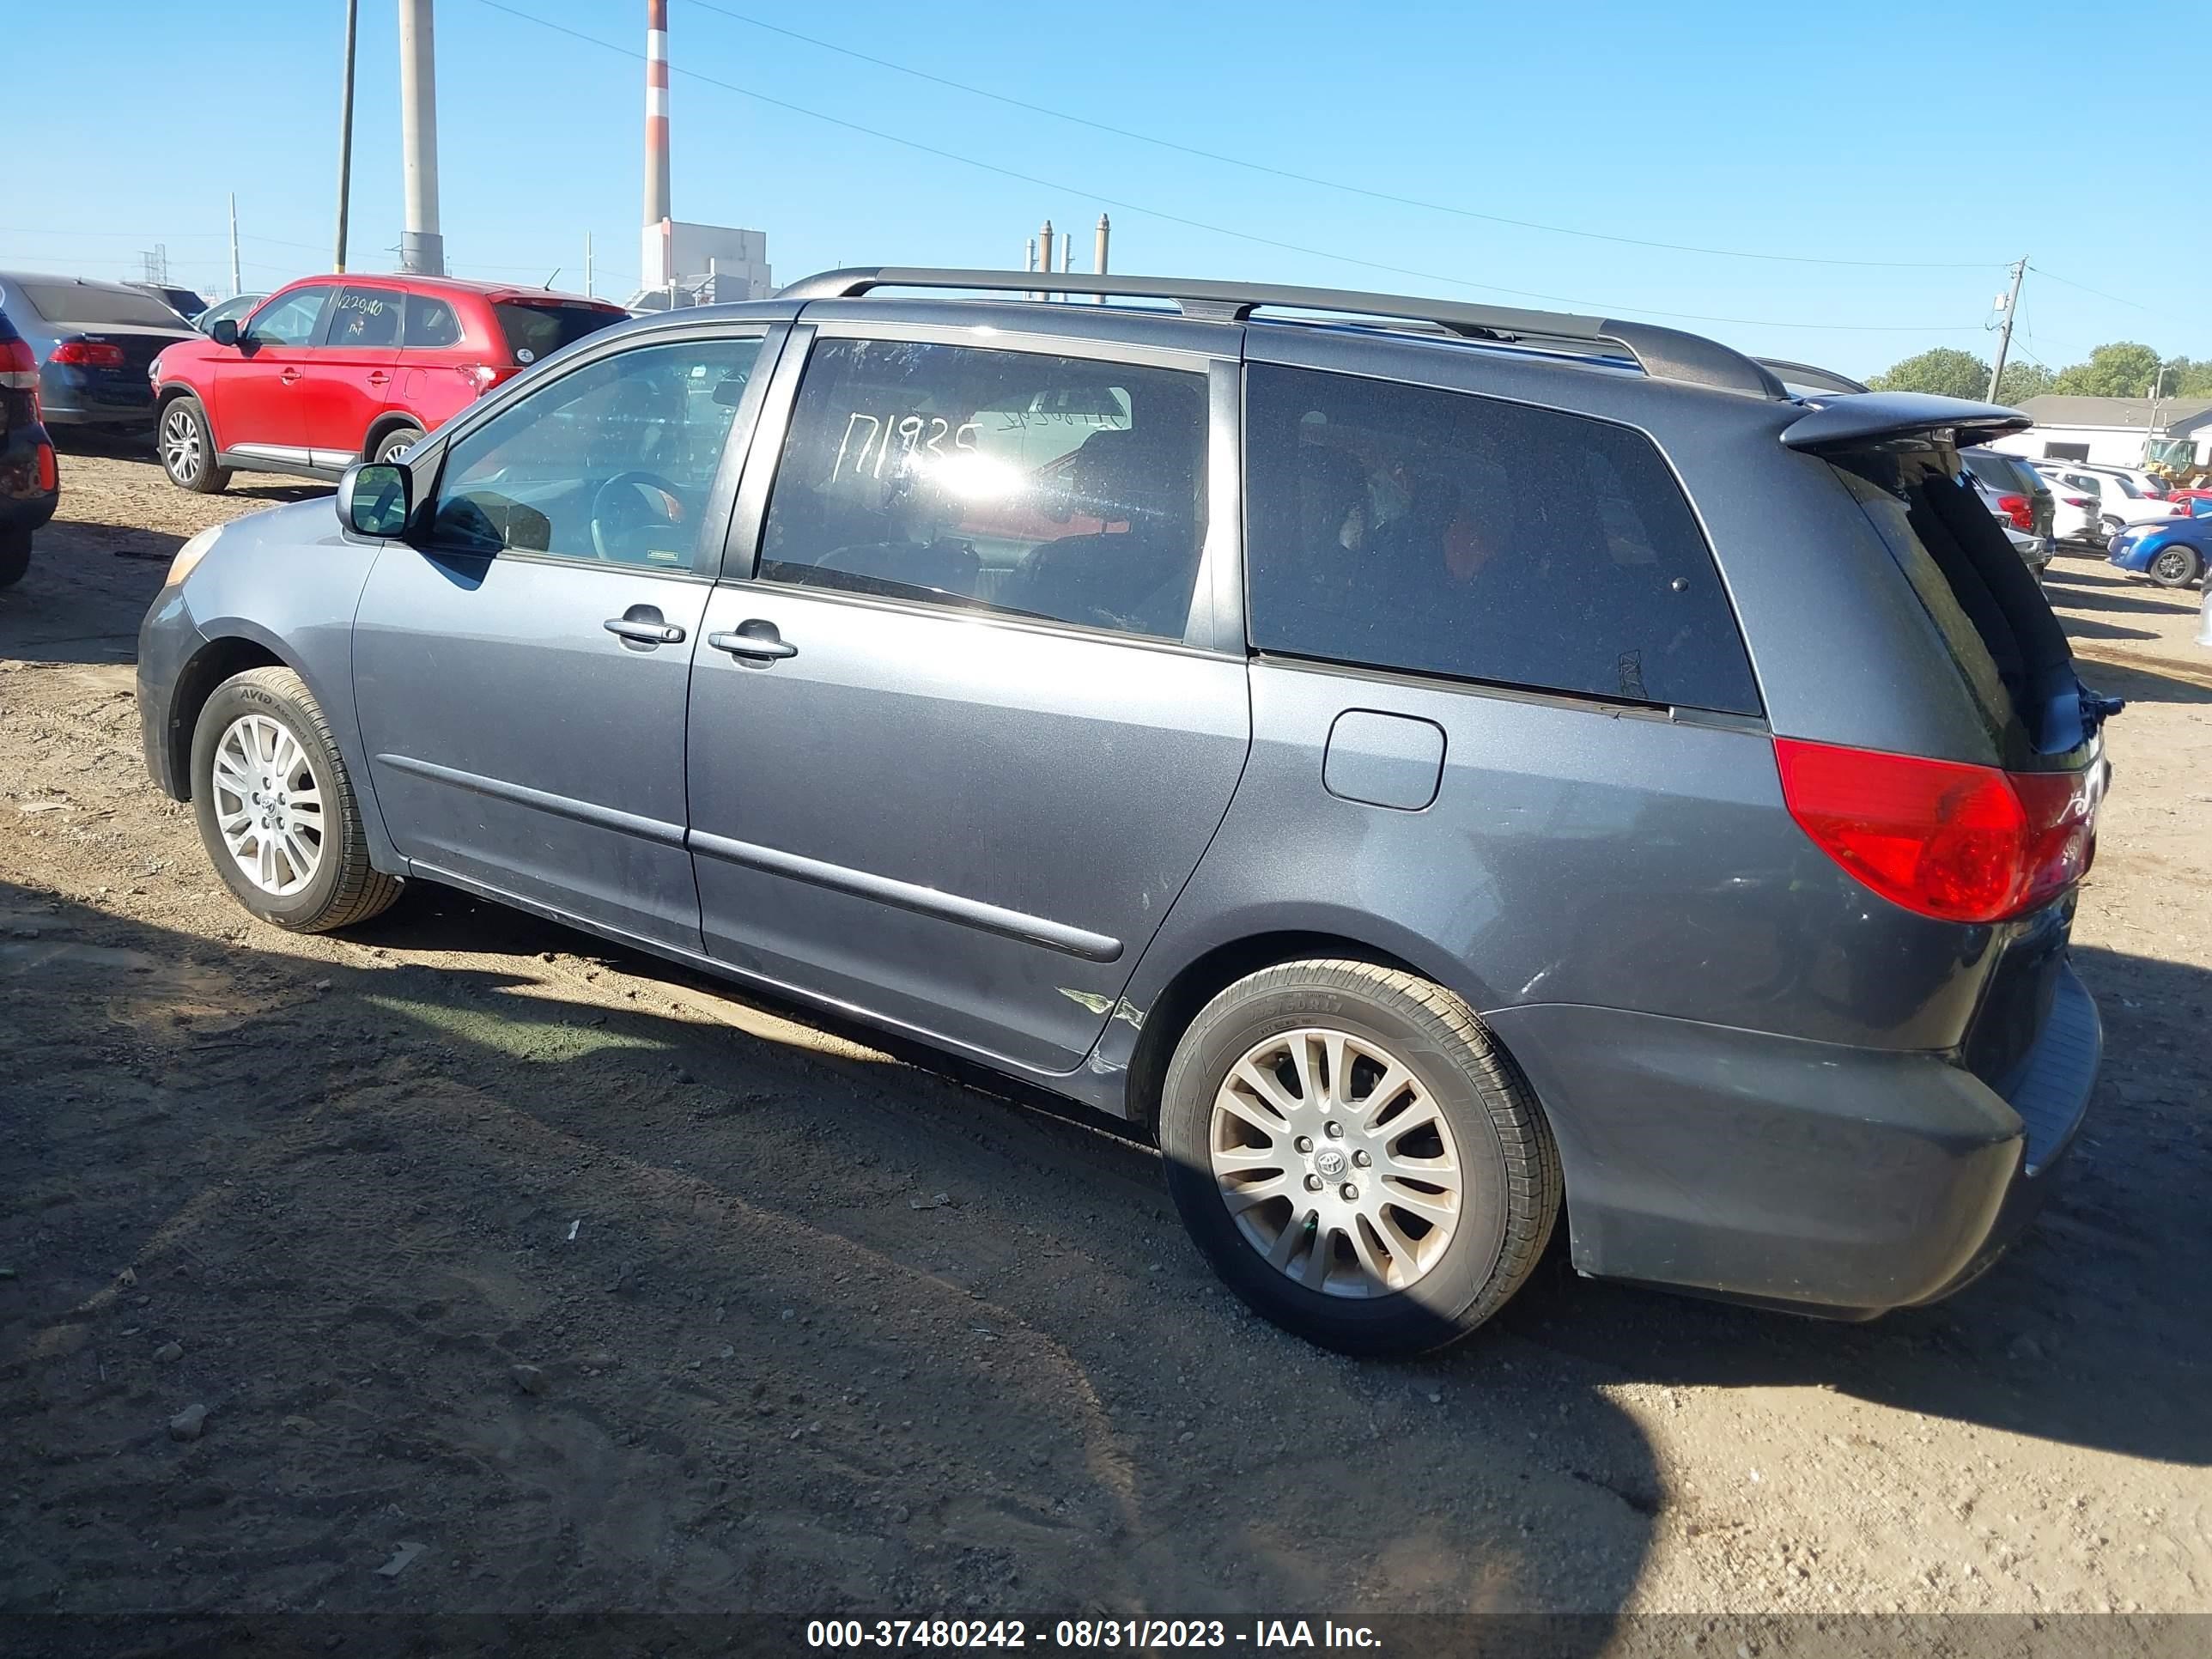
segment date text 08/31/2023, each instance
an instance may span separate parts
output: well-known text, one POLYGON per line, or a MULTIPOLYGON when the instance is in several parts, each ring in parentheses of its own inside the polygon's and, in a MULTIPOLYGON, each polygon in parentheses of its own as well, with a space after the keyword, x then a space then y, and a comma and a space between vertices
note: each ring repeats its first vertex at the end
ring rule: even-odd
POLYGON ((1240 1647, 1254 1650, 1376 1650, 1381 1641, 1371 1627, 1322 1620, 1259 1619, 1235 1625, 1221 1620, 1060 1620, 1051 1622, 1001 1619, 902 1619, 810 1620, 805 1635, 809 1648, 830 1650, 896 1648, 1037 1649, 1058 1650, 1214 1649, 1240 1647))

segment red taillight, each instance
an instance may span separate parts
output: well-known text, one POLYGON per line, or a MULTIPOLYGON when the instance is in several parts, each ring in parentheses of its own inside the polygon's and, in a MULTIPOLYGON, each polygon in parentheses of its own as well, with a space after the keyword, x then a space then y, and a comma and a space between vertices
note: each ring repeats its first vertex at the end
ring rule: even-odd
POLYGON ((125 357, 121 348, 112 343, 71 339, 58 344, 50 354, 48 361, 52 364, 91 368, 112 368, 124 366, 125 357))
POLYGON ((1832 859, 1881 896, 1917 914, 1955 922, 1987 923, 2019 915, 2062 891, 2087 871, 2094 855, 2094 822, 2101 769, 2050 773, 2011 773, 1991 768, 1777 738, 1775 746, 1785 803, 1796 823, 1832 859))
POLYGON ((2060 498, 2069 507, 2081 509, 2090 509, 2095 503, 2092 498, 2074 496, 2060 498))
POLYGON ((2027 495, 2014 494, 1999 495, 1997 504, 1999 508, 2018 529, 2032 532, 2034 529, 2032 501, 2027 495))
POLYGON ((27 342, 18 338, 0 343, 0 390, 36 391, 38 386, 38 367, 35 356, 27 342))
POLYGON ((55 452, 51 442, 42 442, 38 447, 36 453, 37 486, 40 492, 51 492, 58 487, 58 467, 55 452))
POLYGON ((462 373, 471 380, 476 389, 477 395, 481 396, 519 372, 518 367, 476 364, 464 368, 462 373))

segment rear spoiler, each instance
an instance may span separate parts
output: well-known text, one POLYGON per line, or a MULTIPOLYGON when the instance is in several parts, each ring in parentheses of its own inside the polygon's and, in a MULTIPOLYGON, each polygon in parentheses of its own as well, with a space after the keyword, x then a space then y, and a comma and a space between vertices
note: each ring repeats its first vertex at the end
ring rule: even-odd
POLYGON ((1794 449, 1812 452, 1838 448, 1855 448, 1918 434, 1946 434, 1961 447, 2030 428, 2033 417, 2018 410, 1962 399, 1907 392, 1867 392, 1808 403, 1809 410, 1781 433, 1782 443, 1794 449))

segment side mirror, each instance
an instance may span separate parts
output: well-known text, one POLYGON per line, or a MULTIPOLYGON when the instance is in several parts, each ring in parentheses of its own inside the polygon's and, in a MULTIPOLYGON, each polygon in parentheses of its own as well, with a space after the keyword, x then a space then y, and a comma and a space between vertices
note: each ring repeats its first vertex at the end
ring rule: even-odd
POLYGON ((240 338, 238 321, 234 318, 225 318, 217 320, 211 328, 210 337, 216 344, 226 347, 236 347, 240 338))
POLYGON ((403 534, 411 515, 411 477, 406 468, 381 463, 356 463, 346 470, 337 486, 336 507, 341 524, 352 533, 382 539, 403 534))

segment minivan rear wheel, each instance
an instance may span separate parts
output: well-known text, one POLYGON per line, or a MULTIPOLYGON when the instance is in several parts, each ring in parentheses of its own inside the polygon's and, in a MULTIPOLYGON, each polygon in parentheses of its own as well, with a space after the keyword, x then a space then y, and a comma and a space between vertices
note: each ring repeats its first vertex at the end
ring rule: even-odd
POLYGON ((191 758, 192 800, 204 844, 219 875, 242 906, 262 920, 295 933, 325 932, 364 921, 387 908, 401 890, 403 881, 371 866, 360 810, 346 768, 319 705, 300 677, 288 668, 262 667, 239 673, 216 688, 198 717, 191 758))
POLYGON ((1352 1353, 1416 1352, 1463 1338, 1501 1308, 1535 1267, 1556 1219, 1561 1190, 1556 1148, 1531 1090, 1469 1006, 1449 991, 1410 973, 1350 960, 1304 960, 1261 969, 1227 988, 1202 1010, 1177 1045, 1164 1081, 1158 1127, 1170 1190, 1195 1243, 1234 1291, 1263 1317, 1321 1346, 1352 1353))

